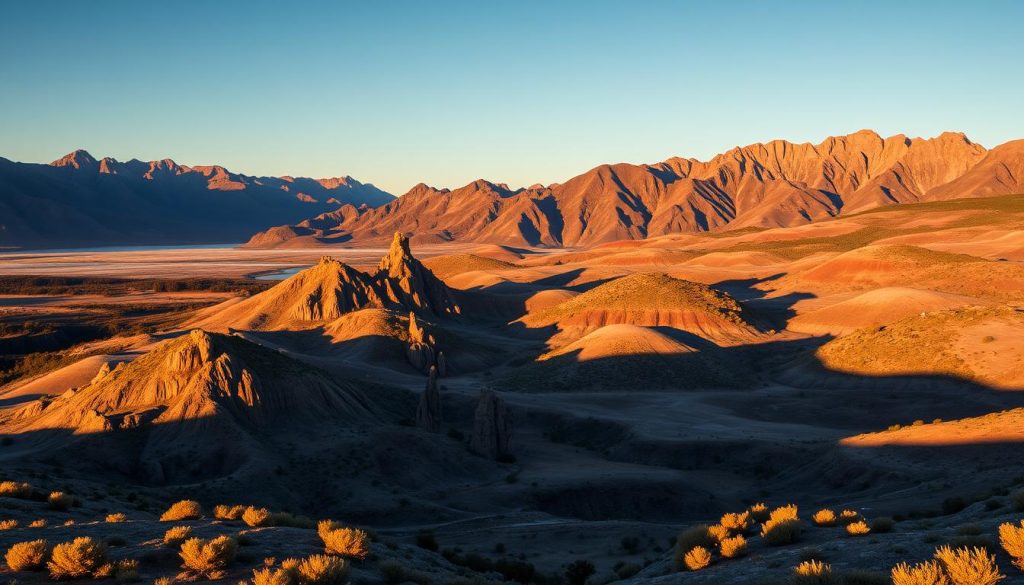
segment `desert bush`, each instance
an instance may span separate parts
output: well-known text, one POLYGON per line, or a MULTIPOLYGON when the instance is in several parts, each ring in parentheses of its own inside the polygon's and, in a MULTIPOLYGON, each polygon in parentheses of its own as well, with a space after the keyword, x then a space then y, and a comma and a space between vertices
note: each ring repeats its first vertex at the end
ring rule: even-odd
POLYGON ((59 544, 54 547, 47 565, 50 575, 55 579, 67 579, 102 576, 110 573, 110 568, 107 558, 107 549, 106 544, 90 537, 78 537, 72 541, 59 544))
POLYGON ((986 549, 989 553, 994 553, 998 551, 998 544, 986 535, 965 535, 951 538, 945 544, 952 548, 979 548, 986 549))
POLYGON ((359 559, 363 559, 369 554, 369 539, 366 531, 345 527, 340 527, 332 521, 322 521, 318 526, 318 534, 323 542, 327 553, 345 556, 359 559))
POLYGON ((895 566, 891 572, 892 585, 949 585, 949 580, 941 564, 936 561, 928 561, 912 566, 906 563, 901 563, 895 566))
POLYGON ((250 506, 245 509, 241 519, 250 527, 258 527, 270 525, 271 518, 271 514, 267 508, 257 508, 250 506))
POLYGON ((741 535, 736 535, 736 536, 724 539, 719 543, 719 551, 722 557, 727 558, 737 558, 742 556, 746 553, 747 545, 745 537, 741 535))
POLYGON ((312 555, 299 563, 297 567, 299 582, 303 585, 346 585, 349 571, 348 562, 344 559, 325 555, 312 555))
POLYGON ((995 557, 983 548, 962 548, 954 549, 946 545, 937 549, 935 553, 935 558, 942 566, 952 585, 993 585, 1006 577, 999 573, 995 557))
POLYGON ((436 552, 438 550, 439 546, 435 536, 433 532, 429 530, 424 529, 417 531, 415 538, 415 544, 420 548, 436 552))
POLYGON ((275 569, 270 566, 266 566, 262 569, 254 569, 251 581, 253 585, 297 585, 298 579, 297 568, 299 561, 296 559, 288 559, 282 563, 282 567, 275 569), (289 564, 286 568, 285 563, 289 564))
POLYGON ((311 519, 305 516, 298 516, 285 512, 273 512, 270 514, 269 525, 276 526, 299 528, 313 528, 317 525, 311 519))
POLYGON ((209 578, 218 578, 223 576, 225 569, 235 558, 237 551, 237 543, 233 538, 223 535, 207 541, 197 538, 190 538, 182 543, 179 555, 182 559, 184 568, 198 575, 209 578))
POLYGON ((857 521, 861 519, 861 515, 857 512, 849 509, 845 509, 840 512, 839 517, 839 524, 849 524, 857 521))
POLYGON ((71 508, 74 502, 74 497, 59 491, 55 491, 50 493, 47 499, 47 505, 51 510, 60 511, 65 511, 71 508))
POLYGON ((247 506, 237 505, 216 505, 213 511, 215 519, 224 520, 241 520, 247 506))
POLYGON ((587 581, 596 571, 595 567, 590 561, 579 559, 569 564, 564 574, 569 585, 584 585, 587 581))
POLYGON ((708 536, 714 540, 717 545, 720 542, 731 535, 730 530, 721 524, 709 526, 707 532, 708 536))
POLYGON ((174 577, 168 577, 159 577, 154 580, 153 585, 174 585, 175 581, 174 577))
POLYGON ((879 517, 872 520, 870 524, 870 530, 874 533, 889 533, 893 531, 895 527, 895 521, 890 517, 879 517))
POLYGON ((193 520, 202 518, 202 508, 198 502, 191 500, 182 500, 173 504, 161 515, 160 520, 165 522, 170 521, 193 520))
POLYGON ((41 528, 45 527, 49 524, 46 519, 37 519, 33 521, 27 526, 30 528, 41 528))
POLYGON ((1024 519, 1020 524, 1004 523, 1000 525, 998 529, 1001 546, 1013 560, 1014 565, 1019 569, 1024 570, 1024 519))
POLYGON ((105 522, 110 523, 119 523, 128 521, 127 515, 123 513, 114 513, 108 514, 105 518, 105 522))
POLYGON ((770 546, 777 546, 795 543, 799 540, 801 532, 801 524, 798 517, 798 508, 794 505, 788 505, 777 508, 770 513, 768 519, 762 524, 761 535, 770 546))
POLYGON ((123 559, 107 566, 113 569, 110 576, 119 581, 135 581, 139 580, 139 576, 138 571, 139 561, 134 559, 123 559))
POLYGON ((685 567, 691 571, 698 571, 710 565, 711 559, 711 553, 708 549, 701 546, 697 546, 687 552, 683 558, 685 567))
POLYGON ((717 547, 717 542, 709 533, 709 527, 706 525, 697 525, 684 530, 679 534, 676 540, 676 550, 683 554, 695 547, 700 546, 710 549, 717 547))
POLYGON ((769 516, 769 512, 767 504, 760 502, 761 503, 756 503, 750 507, 748 511, 752 520, 759 523, 762 523, 767 520, 769 516))
POLYGON ((833 573, 830 565, 826 563, 812 560, 803 562, 795 567, 789 581, 795 585, 831 585, 837 583, 837 580, 833 573))
POLYGON ((722 516, 720 522, 721 525, 730 530, 736 532, 743 532, 747 530, 751 524, 750 511, 745 511, 740 513, 727 513, 722 516))
POLYGON ((5 561, 8 567, 14 571, 41 570, 44 566, 47 560, 49 553, 49 547, 45 540, 40 539, 32 541, 16 543, 9 548, 5 555, 5 561))
POLYGON ((10 481, 0 482, 0 496, 23 499, 27 499, 31 497, 32 493, 32 487, 29 483, 10 481))
POLYGON ((821 509, 812 516, 812 520, 815 525, 823 527, 830 527, 835 525, 837 519, 835 513, 829 509, 821 509))
POLYGON ((868 534, 872 531, 870 527, 864 520, 859 520, 846 525, 846 532, 852 536, 863 536, 868 534))
POLYGON ((10 519, 6 520, 0 521, 0 531, 9 530, 16 528, 19 524, 18 520, 14 519, 10 519))
POLYGON ((175 526, 166 531, 163 537, 163 542, 167 547, 177 548, 192 535, 192 529, 188 526, 175 526))
POLYGON ((618 578, 623 580, 634 576, 639 573, 642 569, 641 565, 634 563, 623 563, 621 564, 617 564, 614 570, 615 573, 618 578))
POLYGON ((401 562, 396 560, 386 560, 378 564, 378 569, 384 578, 385 582, 391 585, 396 585, 408 582, 417 583, 423 585, 429 584, 429 577, 422 573, 411 569, 401 562))

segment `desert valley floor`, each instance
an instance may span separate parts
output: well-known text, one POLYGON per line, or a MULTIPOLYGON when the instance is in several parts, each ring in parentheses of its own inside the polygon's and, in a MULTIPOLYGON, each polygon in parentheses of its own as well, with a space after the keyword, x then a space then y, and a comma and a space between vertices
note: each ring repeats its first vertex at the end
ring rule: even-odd
MULTIPOLYGON (((17 520, 17 527, 0 531, 0 549, 34 537, 58 541, 82 534, 117 535, 116 555, 144 559, 138 571, 147 579, 176 574, 178 565, 159 540, 169 525, 157 519, 171 502, 191 498, 204 504, 249 504, 372 529, 371 555, 353 564, 353 582, 475 583, 517 580, 499 558, 531 565, 538 583, 580 558, 595 564, 593 583, 784 583, 800 560, 825 557, 836 571, 887 572, 900 561, 921 562, 946 542, 996 543, 998 524, 1019 519, 1014 496, 1024 477, 1024 195, 888 207, 797 227, 664 236, 577 249, 533 249, 471 244, 416 246, 399 236, 390 248, 198 249, 73 252, 12 252, 0 256, 0 344, 15 367, 0 387, 0 478, 75 495, 79 505, 58 511, 37 500, 0 496, 0 520, 17 520), (759 504, 797 504, 806 519, 819 508, 850 509, 868 520, 893 517, 895 526, 852 538, 842 529, 806 525, 801 543, 771 548, 752 532, 745 559, 718 559, 702 572, 679 572, 672 548, 681 529, 759 504), (180 280, 222 282, 220 287, 158 285, 180 280), (124 511, 129 519, 112 527, 102 517, 124 511), (33 351, 45 355, 36 364, 23 361, 33 351)), ((317 550, 316 533, 296 526, 256 526, 213 517, 189 522, 201 536, 244 532, 247 543, 227 578, 247 579, 264 558, 303 555, 317 550)), ((996 556, 1009 583, 1024 581, 1001 548, 996 556)), ((15 576, 21 584, 43 578, 26 572, 15 576)))

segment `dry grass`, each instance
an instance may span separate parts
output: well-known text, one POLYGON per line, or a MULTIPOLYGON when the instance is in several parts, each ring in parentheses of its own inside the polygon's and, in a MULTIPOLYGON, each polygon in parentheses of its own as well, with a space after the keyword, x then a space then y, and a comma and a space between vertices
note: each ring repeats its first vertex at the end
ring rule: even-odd
POLYGON ((104 543, 90 537, 78 537, 72 541, 59 544, 53 548, 50 560, 47 564, 51 577, 55 579, 72 579, 86 577, 96 577, 110 575, 114 570, 109 564, 107 558, 107 548, 104 543))
POLYGON ((709 526, 707 533, 716 543, 720 543, 723 540, 731 535, 731 530, 720 524, 709 526))
POLYGON ((727 513, 722 516, 720 522, 721 525, 734 532, 744 532, 749 528, 752 523, 751 519, 751 515, 749 511, 745 511, 740 513, 727 513))
POLYGON ((221 577, 230 563, 234 560, 237 552, 237 542, 233 538, 222 535, 210 540, 205 540, 198 538, 191 538, 182 543, 179 555, 183 562, 183 568, 197 575, 212 579, 221 577))
POLYGON ((683 561, 686 568, 691 571, 698 571, 710 565, 711 559, 711 552, 706 548, 701 546, 697 546, 688 551, 683 557, 683 561))
POLYGON ((16 543, 9 548, 4 557, 7 565, 12 571, 28 571, 40 570, 45 566, 49 553, 49 546, 45 540, 40 539, 32 541, 16 543))
POLYGON ((901 563, 892 569, 891 573, 892 585, 949 585, 949 580, 944 571, 941 564, 936 561, 929 561, 912 566, 906 563, 901 563))
POLYGON ((300 585, 346 585, 349 572, 349 563, 344 559, 326 555, 311 555, 298 564, 297 569, 300 585))
POLYGON ((798 509, 796 505, 788 505, 777 508, 770 513, 767 520, 762 524, 761 535, 769 546, 778 546, 795 543, 799 540, 801 533, 801 523, 798 516, 798 509))
POLYGON ((202 518, 202 508, 198 502, 191 500, 183 500, 173 504, 170 508, 161 515, 160 521, 170 521, 193 520, 202 518))
POLYGON ((749 512, 751 518, 758 523, 763 523, 769 518, 769 510, 767 504, 762 502, 760 503, 756 503, 750 507, 749 512))
POLYGON ((719 543, 719 551, 722 557, 727 558, 737 558, 742 556, 746 553, 747 547, 747 542, 744 536, 740 535, 724 539, 719 543))
POLYGON ((248 527, 256 527, 267 526, 271 524, 271 514, 269 510, 265 508, 257 508, 250 506, 243 511, 242 519, 248 527))
POLYGON ((999 572, 995 557, 983 548, 960 548, 954 549, 944 545, 935 551, 935 559, 941 564, 952 585, 993 585, 1006 577, 999 572))
POLYGON ((859 520, 846 525, 846 532, 852 536, 863 536, 868 534, 872 531, 870 527, 864 520, 859 520))
POLYGON ((835 525, 837 520, 836 514, 831 509, 823 509, 818 511, 811 517, 815 525, 823 527, 830 527, 835 525))
POLYGON ((47 505, 51 510, 60 511, 66 511, 70 509, 74 503, 74 498, 71 496, 59 491, 51 492, 47 499, 47 505))
POLYGON ((167 547, 177 548, 186 540, 190 538, 192 534, 192 529, 188 526, 175 526, 166 531, 163 537, 163 542, 167 547))
POLYGON ((18 524, 18 520, 14 519, 10 519, 6 520, 0 521, 0 531, 9 530, 17 528, 18 524))
POLYGON ((118 523, 127 522, 128 518, 126 514, 122 513, 114 513, 108 514, 105 518, 105 522, 110 523, 118 523))
POLYGON ((32 493, 32 487, 29 483, 10 481, 0 482, 0 497, 7 497, 25 499, 30 498, 32 493))
POLYGON ((324 544, 327 553, 362 559, 369 554, 369 538, 365 531, 357 529, 344 527, 331 520, 324 520, 317 524, 317 532, 324 544))
POLYGON ((840 512, 839 518, 839 522, 844 525, 850 523, 855 522, 861 519, 861 515, 857 512, 853 510, 845 509, 840 512))
POLYGON ((48 521, 45 519, 36 519, 29 524, 28 528, 43 528, 48 525, 48 521))
POLYGON ((239 505, 216 505, 213 511, 215 519, 224 520, 241 520, 247 506, 239 505))
POLYGON ((823 584, 821 585, 836 583, 837 579, 834 576, 830 565, 821 561, 811 560, 802 562, 794 568, 790 581, 794 584, 823 584))
POLYGON ((1001 524, 998 529, 1001 546, 1013 560, 1014 565, 1019 569, 1024 570, 1024 520, 1022 520, 1019 525, 1008 523, 1001 524))

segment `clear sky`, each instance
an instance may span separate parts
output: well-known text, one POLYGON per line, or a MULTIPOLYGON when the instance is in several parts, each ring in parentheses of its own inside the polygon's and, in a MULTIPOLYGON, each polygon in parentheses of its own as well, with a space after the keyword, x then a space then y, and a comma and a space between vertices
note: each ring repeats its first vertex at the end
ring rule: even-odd
POLYGON ((944 130, 960 130, 987 147, 1024 135, 1024 2, 859 1, 587 2, 530 1, 286 2, 222 1, 149 2, 5 0, 0 17, 0 157, 45 163, 77 148, 122 160, 172 158, 183 164, 219 164, 246 174, 326 177, 348 174, 400 195, 417 182, 454 188, 479 177, 518 186, 563 180, 604 162, 656 162, 675 155, 705 158, 733 146, 777 138, 816 142, 828 135, 872 128, 886 135, 932 136, 944 130))

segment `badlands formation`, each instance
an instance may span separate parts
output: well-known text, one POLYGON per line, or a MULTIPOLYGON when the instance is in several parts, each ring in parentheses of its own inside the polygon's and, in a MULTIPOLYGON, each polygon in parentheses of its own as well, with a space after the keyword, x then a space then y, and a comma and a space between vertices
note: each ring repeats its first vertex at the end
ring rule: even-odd
MULTIPOLYGON (((350 265, 323 248, 295 274, 276 284, 221 293, 87 342, 59 346, 56 335, 124 305, 141 309, 182 300, 163 289, 76 294, 90 280, 64 282, 70 294, 8 294, 3 297, 4 350, 13 355, 24 343, 51 343, 34 361, 19 361, 0 389, 0 480, 29 482, 34 487, 0 496, 0 519, 17 521, 0 532, 0 550, 37 537, 58 543, 83 534, 109 540, 114 557, 137 559, 146 580, 178 574, 181 560, 163 544, 160 514, 176 499, 198 500, 204 512, 186 522, 198 536, 235 535, 243 544, 223 578, 249 580, 267 557, 303 557, 324 550, 309 521, 283 515, 253 524, 212 511, 216 504, 243 504, 370 528, 368 554, 350 561, 353 583, 585 583, 643 583, 788 583, 800 562, 825 559, 838 583, 886 583, 898 562, 925 562, 939 545, 986 547, 1011 584, 1024 578, 998 540, 998 525, 1020 520, 1024 393, 1024 195, 998 195, 974 174, 981 164, 1005 188, 1022 175, 1017 167, 992 161, 1013 145, 986 151, 956 135, 921 142, 859 134, 812 148, 787 145, 738 150, 709 167, 682 160, 637 170, 655 193, 687 203, 673 220, 658 210, 627 228, 597 223, 600 213, 618 214, 615 203, 541 225, 537 209, 555 208, 592 189, 568 183, 524 195, 494 192, 498 214, 457 213, 481 233, 508 220, 507 205, 538 238, 482 239, 416 258, 420 243, 439 239, 431 215, 418 211, 423 230, 397 229, 379 261, 350 265), (767 508, 798 504, 803 531, 783 542, 729 512, 759 516, 767 508), (745 556, 732 559, 707 530, 683 531, 702 524, 746 540, 745 556), (834 527, 811 519, 819 508, 851 512, 834 527), (717 231, 687 230, 710 196, 722 204, 700 213, 717 231), (72 494, 78 504, 66 509, 44 502, 51 490, 72 494), (855 139, 867 155, 855 166, 846 155, 855 139), (693 547, 708 545, 710 566, 700 566, 693 547), (835 200, 811 176, 826 170, 835 200), (750 215, 758 199, 780 213, 750 215), (898 201, 935 200, 877 207, 886 192, 898 201), (956 165, 924 164, 935 151, 956 165), (103 516, 120 510, 129 521, 106 523, 103 516), (580 244, 567 250, 523 244, 580 244)), ((359 236, 377 210, 353 215, 333 237, 359 236)), ((40 583, 46 574, 5 570, 0 577, 40 583)), ((50 281, 6 277, 5 286, 42 287, 50 281)), ((613 186, 625 170, 608 168, 592 177, 613 186)), ((379 216, 375 238, 398 226, 379 216)), ((278 251, 248 249, 255 262, 278 251)), ((452 192, 435 199, 443 208, 459 197, 452 192)))

